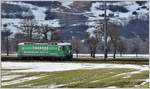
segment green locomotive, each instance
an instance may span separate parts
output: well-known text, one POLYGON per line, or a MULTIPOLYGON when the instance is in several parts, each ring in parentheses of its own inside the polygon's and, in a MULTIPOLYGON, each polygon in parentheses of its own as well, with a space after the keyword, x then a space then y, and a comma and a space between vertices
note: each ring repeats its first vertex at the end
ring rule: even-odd
POLYGON ((37 43, 27 42, 25 43, 19 43, 17 49, 17 56, 20 57, 47 57, 62 58, 72 58, 73 56, 72 52, 72 48, 71 43, 37 43))

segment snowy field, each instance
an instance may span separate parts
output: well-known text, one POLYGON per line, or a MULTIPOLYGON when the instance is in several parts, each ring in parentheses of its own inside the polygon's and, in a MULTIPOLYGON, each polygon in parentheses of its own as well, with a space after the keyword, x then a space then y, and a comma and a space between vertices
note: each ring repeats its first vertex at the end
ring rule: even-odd
MULTIPOLYGON (((140 85, 135 85, 135 87, 139 87, 145 85, 145 84, 147 85, 149 81, 149 80, 146 75, 143 75, 143 73, 145 73, 149 71, 149 65, 144 65, 126 64, 112 64, 100 63, 102 64, 94 63, 72 63, 46 62, 2 62, 2 77, 1 82, 2 80, 2 86, 15 87, 15 86, 20 87, 42 87, 55 88, 63 86, 68 86, 68 84, 72 84, 80 82, 81 81, 74 82, 74 79, 71 83, 59 84, 54 84, 49 82, 45 82, 49 84, 47 85, 38 86, 36 85, 31 85, 36 83, 32 82, 34 83, 27 83, 34 80, 37 80, 34 82, 38 82, 38 80, 46 78, 46 79, 49 78, 49 79, 53 78, 55 79, 55 77, 52 77, 49 75, 54 74, 54 76, 57 76, 63 76, 63 73, 70 72, 68 71, 72 72, 67 75, 63 77, 65 78, 67 82, 68 80, 68 76, 73 76, 75 79, 77 76, 77 79, 81 77, 79 76, 88 76, 87 74, 85 75, 83 74, 76 76, 75 77, 76 73, 81 73, 75 71, 84 71, 82 72, 89 70, 89 73, 88 72, 89 76, 91 72, 90 71, 95 71, 98 69, 100 74, 102 74, 102 75, 97 74, 99 75, 97 77, 103 76, 110 77, 110 80, 112 77, 116 77, 115 79, 119 77, 122 77, 122 79, 125 79, 121 81, 129 81, 126 79, 131 78, 131 80, 134 75, 142 74, 142 77, 144 77, 144 79, 140 79, 137 81, 134 82, 142 81, 140 85), (110 75, 103 74, 104 73, 99 71, 104 71, 104 70, 110 75), (57 72, 61 73, 58 75, 57 72), (114 75, 111 75, 112 74, 114 75)), ((95 79, 89 82, 94 83, 101 81, 97 78, 96 77, 95 79)), ((58 77, 57 81, 57 82, 61 81, 58 77)), ((114 87, 118 87, 116 86, 109 86, 110 88, 114 87)), ((51 80, 52 83, 54 80, 51 80)), ((86 80, 88 81, 90 78, 86 80)), ((98 72, 97 70, 96 74, 98 72)), ((115 81, 117 80, 112 80, 115 81)), ((94 87, 96 87, 95 85, 94 87)), ((70 81, 70 78, 69 79, 70 81)))
MULTIPOLYGON (((149 58, 149 54, 138 54, 136 57, 136 54, 122 54, 122 56, 119 55, 121 54, 116 54, 116 58, 149 58)), ((79 58, 90 58, 90 54, 78 54, 79 58)), ((95 54, 96 58, 104 58, 104 54, 95 54)), ((108 54, 108 58, 113 58, 113 54, 108 54)), ((76 58, 76 54, 73 54, 74 58, 76 58)))
POLYGON ((2 62, 2 69, 18 69, 12 72, 41 72, 39 71, 43 72, 47 72, 60 71, 72 70, 81 69, 88 69, 103 68, 130 68, 137 69, 141 71, 142 70, 146 70, 150 69, 148 67, 148 65, 141 65, 125 64, 109 64, 101 63, 103 64, 89 63, 62 63, 46 62, 2 62))

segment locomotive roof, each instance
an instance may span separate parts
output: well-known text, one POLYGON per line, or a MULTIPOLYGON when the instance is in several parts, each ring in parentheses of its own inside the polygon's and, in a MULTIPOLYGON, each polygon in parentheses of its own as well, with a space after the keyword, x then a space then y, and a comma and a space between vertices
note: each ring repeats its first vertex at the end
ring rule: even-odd
POLYGON ((58 43, 58 45, 71 45, 71 43, 58 43))
POLYGON ((63 46, 64 45, 71 45, 71 43, 52 43, 54 42, 50 43, 40 43, 28 42, 22 42, 24 43, 19 43, 18 45, 31 44, 50 44, 63 46))

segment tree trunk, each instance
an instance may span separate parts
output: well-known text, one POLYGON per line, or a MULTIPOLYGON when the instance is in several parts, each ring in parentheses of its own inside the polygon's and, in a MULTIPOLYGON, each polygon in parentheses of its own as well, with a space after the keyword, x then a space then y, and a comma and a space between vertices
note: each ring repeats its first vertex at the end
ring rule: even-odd
POLYGON ((78 52, 76 52, 76 58, 78 58, 78 52))
POLYGON ((90 51, 90 55, 92 58, 92 51, 90 51))
POLYGON ((116 56, 116 48, 114 51, 113 57, 115 60, 116 56))
POLYGON ((136 51, 136 57, 138 57, 138 53, 136 51))
POLYGON ((120 52, 120 57, 122 57, 122 52, 120 52))
POLYGON ((105 61, 108 57, 107 53, 108 55, 108 50, 106 48, 104 55, 104 57, 105 61))
POLYGON ((44 33, 44 40, 47 41, 47 35, 48 34, 44 33))
POLYGON ((93 53, 93 58, 95 58, 95 50, 93 53))
POLYGON ((6 38, 6 46, 7 56, 9 56, 9 47, 8 36, 6 38))
POLYGON ((32 29, 29 29, 29 41, 33 42, 32 41, 32 29))

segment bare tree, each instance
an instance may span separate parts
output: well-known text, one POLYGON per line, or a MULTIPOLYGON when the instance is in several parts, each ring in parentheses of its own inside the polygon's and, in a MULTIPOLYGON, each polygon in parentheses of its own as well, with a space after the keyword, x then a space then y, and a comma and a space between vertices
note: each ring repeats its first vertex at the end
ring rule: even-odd
POLYGON ((132 53, 135 53, 137 58, 139 50, 139 45, 137 44, 132 44, 134 45, 132 49, 132 53))
POLYGON ((120 58, 125 51, 126 53, 127 48, 126 45, 127 45, 123 39, 119 39, 117 43, 118 44, 117 49, 120 54, 120 58))
POLYGON ((24 19, 23 19, 21 23, 20 28, 22 31, 23 32, 26 34, 27 38, 28 41, 32 41, 32 37, 34 32, 35 32, 36 21, 30 18, 26 18, 24 19))
POLYGON ((144 43, 145 44, 145 48, 144 49, 146 54, 148 54, 149 50, 149 39, 147 38, 144 43))
POLYGON ((48 25, 44 25, 46 26, 43 26, 42 34, 44 35, 44 40, 47 41, 48 39, 48 34, 47 33, 49 32, 50 28, 49 29, 48 25))
POLYGON ((19 33, 15 33, 14 36, 15 42, 15 46, 14 44, 15 51, 17 51, 17 47, 18 43, 22 42, 26 39, 24 39, 25 37, 23 33, 17 32, 19 33))
POLYGON ((80 47, 81 41, 78 39, 73 37, 71 42, 72 44, 73 50, 75 51, 76 55, 77 59, 78 58, 78 54, 81 46, 80 47))
POLYGON ((39 34, 43 34, 44 37, 43 38, 44 41, 48 41, 48 39, 49 41, 48 36, 53 36, 48 34, 50 32, 51 34, 54 30, 54 28, 47 26, 49 25, 43 25, 43 24, 40 26, 36 26, 36 32, 39 34))
POLYGON ((7 24, 4 24, 3 28, 4 28, 1 32, 1 33, 4 38, 5 41, 6 39, 6 45, 5 47, 6 51, 8 57, 9 55, 9 36, 13 33, 7 28, 7 24))
POLYGON ((96 50, 98 46, 98 44, 102 41, 102 37, 104 32, 103 26, 101 22, 99 22, 95 25, 97 26, 92 27, 95 29, 92 36, 90 32, 88 35, 88 38, 87 43, 88 43, 91 56, 91 57, 95 58, 96 50))
POLYGON ((41 26, 37 26, 36 28, 36 32, 39 34, 42 34, 44 36, 43 39, 43 40, 47 42, 48 41, 54 41, 52 42, 56 41, 60 41, 60 36, 61 30, 57 29, 59 28, 50 27, 49 25, 45 25, 41 24, 41 26))
POLYGON ((91 57, 95 58, 96 49, 98 45, 98 39, 94 37, 90 37, 88 40, 89 47, 90 51, 91 57))
POLYGON ((148 54, 149 50, 149 39, 147 38, 145 39, 144 39, 140 47, 141 51, 140 49, 141 53, 148 54))
POLYGON ((136 58, 137 57, 140 50, 140 48, 141 40, 137 37, 135 38, 133 38, 132 41, 132 47, 131 52, 136 54, 136 58))
POLYGON ((120 27, 117 25, 113 23, 110 23, 108 29, 108 37, 109 35, 111 39, 110 42, 112 46, 113 52, 113 58, 116 58, 116 55, 118 43, 117 43, 119 39, 120 31, 119 32, 120 27))
POLYGON ((60 30, 56 29, 58 30, 53 31, 55 30, 51 31, 52 35, 51 33, 51 41, 57 41, 57 42, 61 41, 60 34, 61 36, 61 30, 60 30))
POLYGON ((15 33, 14 36, 16 40, 16 42, 17 44, 23 41, 25 37, 23 33, 15 33))

